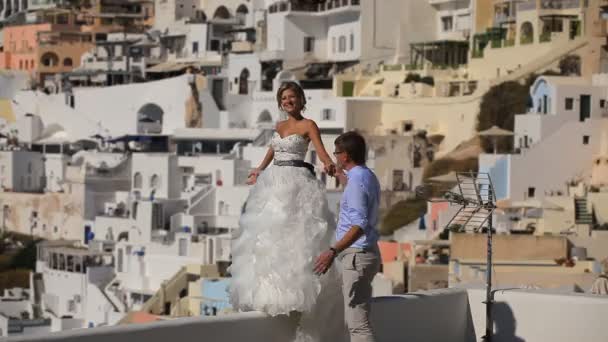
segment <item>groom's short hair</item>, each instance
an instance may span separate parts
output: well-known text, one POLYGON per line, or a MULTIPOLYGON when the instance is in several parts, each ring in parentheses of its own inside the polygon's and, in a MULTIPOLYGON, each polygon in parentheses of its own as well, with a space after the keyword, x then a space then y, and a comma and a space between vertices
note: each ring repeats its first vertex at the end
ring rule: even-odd
POLYGON ((362 135, 356 132, 352 131, 341 134, 341 135, 336 138, 334 144, 347 154, 354 163, 360 165, 365 164, 366 160, 366 144, 365 140, 362 135))

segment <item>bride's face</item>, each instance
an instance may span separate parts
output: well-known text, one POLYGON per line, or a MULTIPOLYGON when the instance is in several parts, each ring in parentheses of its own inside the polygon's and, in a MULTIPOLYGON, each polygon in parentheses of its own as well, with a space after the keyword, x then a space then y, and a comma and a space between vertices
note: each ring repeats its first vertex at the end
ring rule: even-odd
POLYGON ((302 108, 302 101, 295 91, 291 89, 287 89, 282 92, 281 97, 281 108, 286 112, 291 115, 300 113, 302 108))

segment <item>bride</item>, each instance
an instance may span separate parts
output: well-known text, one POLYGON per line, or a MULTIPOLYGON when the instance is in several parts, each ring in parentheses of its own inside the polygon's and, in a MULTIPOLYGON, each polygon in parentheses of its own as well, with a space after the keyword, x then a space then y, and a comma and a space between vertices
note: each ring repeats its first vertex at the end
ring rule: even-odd
POLYGON ((321 140, 319 129, 314 121, 303 117, 301 112, 305 110, 306 98, 302 89, 296 82, 286 82, 277 90, 277 106, 288 114, 288 119, 277 124, 269 149, 260 165, 250 173, 248 184, 254 184, 247 199, 244 212, 240 219, 240 228, 232 242, 232 264, 230 268, 232 279, 229 290, 231 302, 235 309, 248 311, 253 310, 261 311, 273 316, 283 314, 291 315, 299 320, 296 341, 339 341, 344 328, 341 286, 339 274, 334 268, 322 276, 315 275, 313 271, 315 257, 329 248, 335 229, 335 221, 328 207, 323 184, 315 178, 313 166, 303 161, 310 143, 314 146, 326 172, 333 177, 336 167, 327 153, 321 140))

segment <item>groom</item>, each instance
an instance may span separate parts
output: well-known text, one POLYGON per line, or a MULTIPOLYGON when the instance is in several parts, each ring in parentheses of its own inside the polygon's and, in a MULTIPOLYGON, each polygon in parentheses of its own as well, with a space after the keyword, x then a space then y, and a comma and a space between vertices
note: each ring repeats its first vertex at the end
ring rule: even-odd
POLYGON ((340 205, 339 221, 336 231, 336 244, 327 251, 318 256, 314 271, 318 274, 326 273, 336 257, 341 262, 343 283, 342 287, 345 304, 345 316, 352 342, 371 342, 375 341, 373 332, 369 321, 370 305, 372 293, 371 283, 380 266, 380 253, 377 245, 378 235, 377 226, 380 194, 380 186, 375 174, 365 166, 366 144, 364 138, 356 132, 348 132, 339 136, 335 141, 335 154, 338 168, 344 170, 346 174, 347 182, 340 205))

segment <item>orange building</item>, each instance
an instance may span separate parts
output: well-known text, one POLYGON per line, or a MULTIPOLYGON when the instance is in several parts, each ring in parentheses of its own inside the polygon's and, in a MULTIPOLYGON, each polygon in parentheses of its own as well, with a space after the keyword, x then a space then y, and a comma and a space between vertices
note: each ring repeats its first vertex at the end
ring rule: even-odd
POLYGON ((93 48, 92 34, 78 31, 60 31, 38 32, 38 44, 37 57, 40 62, 37 71, 38 81, 49 79, 53 74, 69 72, 80 66, 82 55, 93 48))
POLYGON ((82 54, 88 51, 93 47, 92 40, 92 34, 81 32, 79 26, 75 25, 69 15, 58 20, 58 15, 48 22, 4 27, 4 49, 0 53, 0 69, 19 70, 27 72, 39 82, 43 82, 47 78, 57 73, 68 72, 79 66, 82 54))
POLYGON ((48 31, 52 29, 52 24, 31 24, 33 25, 13 26, 4 27, 4 49, 0 54, 0 69, 21 70, 27 71, 33 73, 39 62, 36 54, 38 45, 37 40, 38 32, 48 31))

